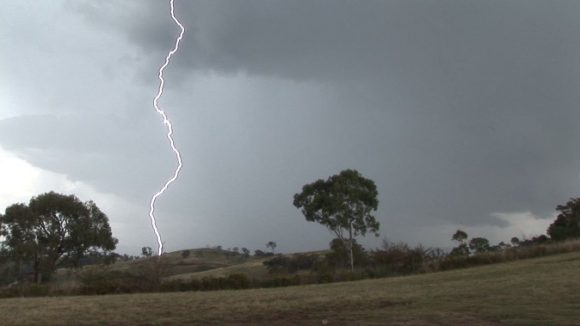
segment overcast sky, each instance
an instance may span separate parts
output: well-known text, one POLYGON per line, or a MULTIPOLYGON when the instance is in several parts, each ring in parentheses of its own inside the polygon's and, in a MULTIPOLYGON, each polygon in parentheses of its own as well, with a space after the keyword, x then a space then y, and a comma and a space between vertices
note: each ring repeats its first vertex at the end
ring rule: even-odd
MULTIPOLYGON (((509 0, 289 1, 262 0, 196 1, 176 0, 176 14, 187 30, 181 48, 166 71, 166 92, 160 103, 174 124, 176 142, 185 160, 181 177, 158 202, 158 224, 168 251, 212 245, 265 249, 265 242, 273 240, 283 252, 326 248, 332 236, 324 227, 308 222, 292 204, 292 197, 305 184, 352 167, 376 182, 379 192, 380 237, 363 240, 368 246, 378 246, 383 238, 433 246, 451 247, 450 237, 457 227, 495 242, 543 233, 553 218, 555 206, 580 193, 580 1, 509 0)), ((94 200, 108 215, 121 252, 138 253, 141 247, 157 245, 147 216, 149 199, 172 173, 176 163, 165 136, 165 130, 151 103, 158 87, 157 72, 179 31, 170 18, 168 0, 56 0, 52 1, 0 0, 0 211, 14 202, 27 202, 30 197, 51 190, 78 195, 83 200, 94 200)))

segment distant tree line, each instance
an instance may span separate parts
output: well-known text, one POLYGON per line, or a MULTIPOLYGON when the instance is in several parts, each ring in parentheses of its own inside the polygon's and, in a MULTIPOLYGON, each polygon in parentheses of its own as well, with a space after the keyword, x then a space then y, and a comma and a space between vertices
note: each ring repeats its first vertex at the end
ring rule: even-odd
MULTIPOLYGON (((355 264, 359 267, 363 267, 368 263, 374 261, 380 261, 384 253, 371 252, 370 256, 366 254, 363 248, 356 244, 355 236, 372 233, 378 236, 379 223, 372 214, 378 207, 378 192, 373 181, 364 177, 357 170, 345 170, 324 180, 320 179, 312 183, 304 185, 301 192, 294 195, 294 206, 301 210, 307 221, 319 223, 335 233, 336 237, 330 244, 331 253, 326 255, 324 260, 327 265, 344 266, 347 261, 350 272, 354 271, 355 264)), ((541 235, 528 239, 520 239, 513 237, 509 243, 501 242, 492 246, 487 238, 481 237, 476 237, 469 239, 466 232, 459 230, 452 236, 452 240, 456 241, 457 245, 448 255, 453 257, 473 255, 500 251, 519 246, 529 246, 580 238, 580 198, 571 198, 566 204, 557 206, 558 215, 547 231, 547 235, 541 235)), ((296 262, 289 258, 276 258, 266 263, 272 270, 279 269, 283 266, 290 266, 288 270, 300 269, 304 264, 305 257, 295 257, 296 262)), ((395 246, 391 244, 388 251, 393 252, 405 251, 409 253, 414 252, 415 256, 423 256, 430 258, 440 258, 443 250, 437 249, 428 249, 426 253, 437 253, 435 257, 415 254, 422 249, 411 250, 405 245, 400 244, 395 246)), ((313 264, 320 265, 320 261, 313 264)))
MULTIPOLYGON (((268 250, 255 249, 254 256, 261 259, 269 272, 268 277, 259 279, 240 273, 219 277, 205 277, 201 279, 162 281, 160 267, 156 259, 145 259, 153 255, 151 247, 143 247, 141 253, 145 258, 136 263, 141 267, 136 274, 118 270, 94 268, 81 273, 81 294, 127 293, 137 292, 236 289, 345 281, 367 278, 414 274, 468 267, 580 250, 580 241, 566 241, 580 238, 580 198, 571 198, 566 204, 557 206, 557 217, 544 234, 527 239, 511 238, 509 242, 491 244, 489 240, 480 236, 470 238, 466 231, 458 230, 450 237, 457 244, 449 253, 439 249, 383 241, 382 248, 366 249, 357 242, 357 237, 368 233, 378 235, 380 225, 374 215, 378 205, 378 192, 373 181, 364 177, 357 170, 345 170, 334 176, 305 185, 300 193, 295 194, 293 203, 303 214, 306 220, 324 225, 337 236, 329 243, 329 250, 324 252, 284 255, 276 252, 277 242, 269 241, 264 245, 268 250)), ((92 201, 82 202, 72 195, 63 195, 51 192, 31 198, 29 204, 15 204, 8 207, 0 217, 0 282, 12 279, 46 282, 58 267, 77 267, 87 264, 106 264, 117 260, 130 261, 138 258, 114 253, 117 241, 112 235, 107 216, 92 201)), ((184 250, 180 252, 181 259, 190 259, 193 253, 198 257, 217 254, 243 261, 249 258, 251 251, 247 248, 234 247, 226 249, 217 246, 209 250, 184 250)), ((0 289, 0 296, 44 295, 49 293, 46 286, 40 283, 37 287, 0 289)))
POLYGON ((527 239, 520 239, 517 237, 512 237, 508 243, 502 242, 491 246, 488 239, 481 237, 475 237, 468 240, 468 234, 462 230, 458 230, 453 234, 452 239, 457 242, 457 246, 449 253, 454 256, 463 256, 504 250, 509 248, 531 246, 539 244, 544 244, 552 242, 559 242, 567 240, 580 238, 580 198, 571 198, 566 204, 557 206, 555 211, 559 212, 555 220, 550 225, 546 231, 547 235, 537 235, 527 239))

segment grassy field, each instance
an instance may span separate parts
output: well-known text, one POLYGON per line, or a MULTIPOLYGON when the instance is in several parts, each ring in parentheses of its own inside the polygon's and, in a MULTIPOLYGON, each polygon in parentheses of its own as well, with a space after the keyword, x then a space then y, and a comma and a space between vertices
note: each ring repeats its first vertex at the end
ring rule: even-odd
MULTIPOLYGON (((271 257, 257 257, 253 256, 248 258, 227 259, 224 264, 224 266, 217 267, 210 269, 200 271, 194 270, 188 273, 175 273, 175 269, 171 269, 172 273, 166 273, 170 276, 165 277, 166 280, 176 280, 174 279, 188 280, 192 278, 200 279, 204 277, 227 277, 228 275, 241 273, 246 275, 251 279, 265 279, 271 276, 263 262, 273 258, 271 257)), ((302 254, 306 254, 323 255, 329 251, 326 250, 299 253, 302 254)), ((179 257, 175 257, 175 253, 171 253, 173 261, 180 263, 179 257)), ((291 257, 296 254, 285 254, 286 257, 291 257)), ((200 257, 199 262, 205 262, 206 260, 200 257)), ((215 256, 218 257, 224 253, 216 253, 215 256)), ((165 254, 163 258, 165 259, 165 254)))
MULTIPOLYGON (((269 258, 251 256, 246 258, 241 255, 228 255, 227 251, 223 250, 204 248, 183 250, 163 254, 160 259, 160 262, 163 267, 163 275, 168 278, 175 276, 183 278, 189 277, 193 274, 213 270, 219 274, 220 270, 235 266, 244 269, 244 265, 250 266, 252 270, 257 266, 261 266, 262 262, 269 258), (184 251, 188 251, 189 255, 186 257, 181 256, 184 251)), ((144 264, 150 263, 151 258, 156 260, 159 258, 155 256, 150 258, 142 258, 132 261, 118 261, 107 267, 111 270, 130 272, 137 272, 142 269, 144 264)), ((64 268, 57 271, 53 278, 68 280, 76 271, 64 268)), ((87 270, 95 266, 86 266, 87 270)), ((265 266, 262 270, 266 271, 265 266)))
POLYGON ((216 277, 226 277, 232 274, 242 273, 251 278, 265 279, 268 275, 268 269, 262 264, 266 260, 271 259, 271 257, 263 258, 258 258, 252 257, 246 261, 238 264, 234 264, 230 266, 220 267, 204 271, 196 271, 189 273, 181 273, 172 275, 165 278, 165 279, 170 280, 179 279, 184 280, 188 280, 192 278, 196 278, 200 279, 207 276, 216 277))
MULTIPOLYGON (((193 249, 187 250, 190 254, 186 258, 182 257, 182 251, 177 251, 169 253, 165 253, 159 260, 164 267, 164 274, 169 276, 171 275, 186 274, 214 269, 222 268, 254 261, 256 258, 252 257, 246 258, 240 255, 227 255, 227 251, 212 249, 193 249)), ((134 268, 140 269, 143 260, 132 261, 124 264, 129 265, 129 269, 134 268)), ((112 265, 114 266, 119 265, 119 263, 112 265)))
POLYGON ((71 297, 0 299, 0 323, 4 325, 27 324, 50 325, 95 325, 106 324, 129 325, 164 325, 168 324, 205 325, 241 324, 288 325, 302 324, 313 325, 496 325, 580 325, 580 252, 445 272, 386 279, 281 288, 228 291, 71 297))

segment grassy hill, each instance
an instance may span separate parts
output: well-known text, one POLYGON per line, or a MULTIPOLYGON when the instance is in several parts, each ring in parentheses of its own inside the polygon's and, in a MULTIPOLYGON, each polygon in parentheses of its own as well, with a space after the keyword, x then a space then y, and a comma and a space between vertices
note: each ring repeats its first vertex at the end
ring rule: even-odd
POLYGON ((170 280, 179 279, 184 280, 188 280, 192 278, 201 278, 206 276, 219 277, 225 277, 232 274, 242 273, 247 275, 252 278, 265 278, 268 273, 267 269, 263 264, 264 261, 272 257, 263 258, 261 257, 253 257, 243 262, 201 271, 195 271, 183 273, 177 273, 166 277, 165 279, 170 280))
MULTIPOLYGON (((246 275, 250 278, 263 279, 268 277, 268 269, 262 264, 265 261, 273 257, 257 257, 253 256, 248 258, 229 259, 223 266, 202 270, 192 270, 191 272, 173 273, 166 273, 166 280, 176 280, 174 279, 188 280, 192 278, 202 278, 206 276, 217 277, 224 277, 233 274, 237 274, 241 273, 246 275)), ((311 254, 322 255, 328 252, 325 250, 318 251, 304 252, 299 254, 311 254)), ((291 257, 297 254, 287 254, 284 256, 291 257)), ((213 254, 217 256, 224 254, 218 252, 213 254)), ((175 257, 174 253, 170 253, 171 256, 175 257)), ((204 262, 206 260, 201 259, 200 262, 204 262)))
MULTIPOLYGON (((267 258, 250 256, 246 258, 242 255, 234 253, 230 251, 212 248, 199 248, 195 249, 181 250, 164 254, 160 257, 142 258, 131 261, 119 261, 107 267, 112 270, 131 272, 137 272, 143 268, 143 265, 147 264, 150 260, 155 260, 159 259, 160 263, 163 267, 163 275, 166 277, 186 277, 194 273, 212 270, 218 271, 222 269, 234 266, 247 264, 251 265, 260 264, 267 258), (184 257, 184 251, 188 253, 184 257)), ((58 271, 62 275, 61 278, 66 278, 70 276, 70 270, 66 269, 62 269, 58 271)), ((84 268, 91 268, 94 266, 87 266, 84 268)))
POLYGON ((242 324, 284 325, 307 324, 350 325, 354 324, 383 325, 578 325, 580 318, 580 252, 572 253, 466 269, 404 277, 282 288, 204 292, 168 293, 72 297, 0 299, 0 312, 3 325, 26 324, 50 325, 143 324, 196 324, 203 325, 242 324))

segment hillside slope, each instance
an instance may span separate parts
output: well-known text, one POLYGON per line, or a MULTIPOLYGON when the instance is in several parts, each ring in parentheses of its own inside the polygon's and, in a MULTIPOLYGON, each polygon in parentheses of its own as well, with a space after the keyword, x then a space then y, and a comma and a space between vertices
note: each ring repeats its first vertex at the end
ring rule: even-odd
POLYGON ((552 325, 578 325, 580 318, 580 252, 467 269, 405 277, 283 288, 205 292, 122 295, 110 296, 0 299, 0 314, 4 325, 25 324, 52 325, 135 324, 261 324, 268 325, 319 324, 340 325, 364 324, 373 325, 552 325))
MULTIPOLYGON (((209 248, 194 249, 182 250, 163 254, 160 258, 160 262, 163 267, 163 274, 167 277, 177 275, 188 275, 192 273, 224 268, 247 263, 251 264, 256 261, 262 262, 265 259, 258 257, 248 257, 225 250, 209 248)), ((151 259, 158 259, 158 257, 153 257, 149 258, 144 258, 133 261, 125 262, 117 262, 111 266, 112 269, 128 271, 138 270, 151 259)))

